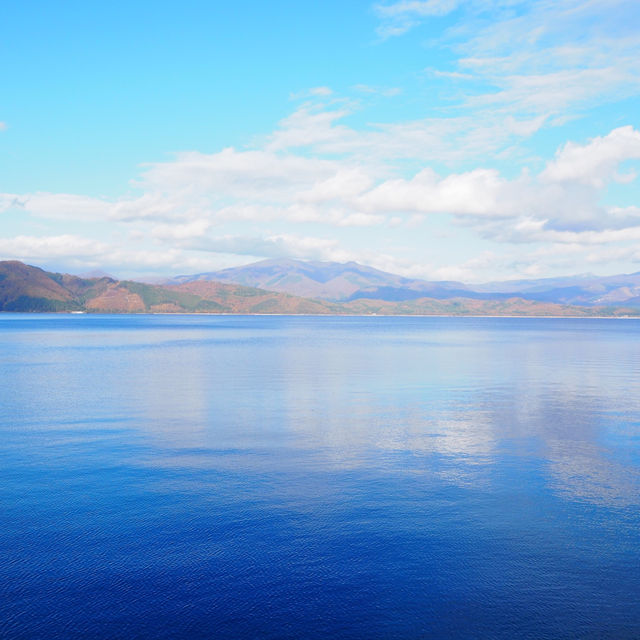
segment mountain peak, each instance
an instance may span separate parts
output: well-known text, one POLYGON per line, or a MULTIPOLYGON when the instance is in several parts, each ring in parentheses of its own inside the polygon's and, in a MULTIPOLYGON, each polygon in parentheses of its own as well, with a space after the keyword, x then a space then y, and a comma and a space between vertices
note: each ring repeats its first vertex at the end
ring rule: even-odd
POLYGON ((292 258, 271 258, 250 264, 219 271, 175 278, 174 283, 198 280, 211 280, 238 284, 305 297, 338 302, 361 299, 374 299, 396 302, 428 297, 441 300, 462 297, 479 300, 506 299, 515 295, 542 302, 595 305, 611 297, 621 303, 640 304, 640 274, 600 277, 583 274, 573 276, 486 283, 482 285, 467 285, 457 282, 436 282, 407 278, 354 262, 304 261, 292 258))

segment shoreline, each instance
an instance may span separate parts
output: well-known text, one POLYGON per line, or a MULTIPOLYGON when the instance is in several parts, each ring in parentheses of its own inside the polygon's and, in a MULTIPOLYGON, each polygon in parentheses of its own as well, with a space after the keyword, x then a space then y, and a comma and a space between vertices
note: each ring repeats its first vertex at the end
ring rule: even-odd
POLYGON ((147 315, 156 316, 219 316, 232 317, 236 316, 255 317, 304 317, 327 318, 391 318, 395 317, 410 318, 469 318, 478 319, 482 318, 541 319, 628 320, 640 320, 640 311, 638 315, 602 316, 558 315, 517 315, 461 314, 457 315, 451 314, 319 314, 297 313, 245 313, 239 312, 235 313, 225 312, 214 313, 210 312, 155 312, 151 311, 139 312, 119 312, 97 311, 93 312, 61 311, 0 311, 0 316, 5 314, 22 315, 35 315, 102 316, 143 316, 147 315))

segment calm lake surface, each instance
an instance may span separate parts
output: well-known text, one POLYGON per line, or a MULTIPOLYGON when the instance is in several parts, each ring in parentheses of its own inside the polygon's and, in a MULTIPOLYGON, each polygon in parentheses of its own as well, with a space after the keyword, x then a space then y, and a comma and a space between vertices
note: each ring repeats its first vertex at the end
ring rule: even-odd
POLYGON ((640 324, 639 320, 36 315, 0 314, 0 636, 4 638, 348 638, 640 638, 640 324))

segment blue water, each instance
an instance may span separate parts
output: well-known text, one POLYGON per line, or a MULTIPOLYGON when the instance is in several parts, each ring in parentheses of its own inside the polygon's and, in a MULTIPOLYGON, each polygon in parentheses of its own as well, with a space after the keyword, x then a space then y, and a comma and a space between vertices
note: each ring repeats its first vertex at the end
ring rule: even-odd
POLYGON ((31 315, 1 314, 0 329, 0 638, 279 638, 640 638, 640 320, 31 315))

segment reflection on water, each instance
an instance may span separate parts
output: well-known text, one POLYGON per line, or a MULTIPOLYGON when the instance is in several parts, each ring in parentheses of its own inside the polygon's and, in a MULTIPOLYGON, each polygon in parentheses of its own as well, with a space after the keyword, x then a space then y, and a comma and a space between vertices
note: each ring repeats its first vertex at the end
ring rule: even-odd
POLYGON ((497 637, 636 637, 640 632, 639 581, 627 567, 639 565, 640 447, 640 348, 639 321, 524 319, 207 317, 169 316, 26 316, 6 314, 0 318, 0 426, 5 446, 0 455, 5 479, 0 494, 7 520, 0 538, 0 552, 17 549, 23 564, 14 561, 0 571, 6 605, 4 633, 9 637, 123 637, 125 620, 132 637, 302 637, 468 637, 475 634, 497 637), (74 574, 63 558, 84 567, 84 573, 74 574), (80 613, 89 592, 96 602, 80 613))

